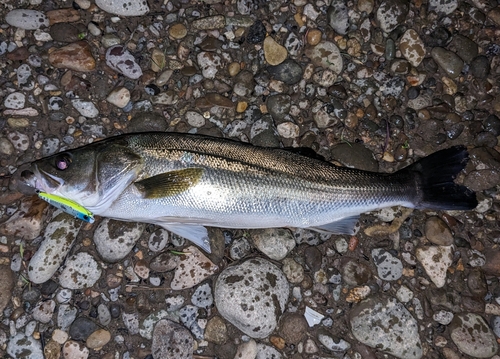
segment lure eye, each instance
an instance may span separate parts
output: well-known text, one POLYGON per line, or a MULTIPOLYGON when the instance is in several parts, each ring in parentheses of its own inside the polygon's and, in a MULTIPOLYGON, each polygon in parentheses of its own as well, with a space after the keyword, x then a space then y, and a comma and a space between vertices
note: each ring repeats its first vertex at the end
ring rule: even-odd
POLYGON ((70 166, 71 162, 71 158, 66 154, 62 154, 58 156, 57 156, 55 160, 55 165, 57 169, 63 171, 67 169, 70 166))

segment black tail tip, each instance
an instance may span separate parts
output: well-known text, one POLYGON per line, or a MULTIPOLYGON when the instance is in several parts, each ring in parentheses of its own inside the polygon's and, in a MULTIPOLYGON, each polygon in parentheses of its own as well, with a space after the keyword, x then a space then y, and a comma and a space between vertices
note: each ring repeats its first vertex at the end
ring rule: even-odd
POLYGON ((420 195, 417 199, 416 208, 422 208, 444 210, 473 210, 478 204, 475 192, 462 185, 457 184, 453 181, 465 167, 469 158, 468 152, 465 146, 456 146, 439 151, 424 158, 409 167, 420 175, 420 195))

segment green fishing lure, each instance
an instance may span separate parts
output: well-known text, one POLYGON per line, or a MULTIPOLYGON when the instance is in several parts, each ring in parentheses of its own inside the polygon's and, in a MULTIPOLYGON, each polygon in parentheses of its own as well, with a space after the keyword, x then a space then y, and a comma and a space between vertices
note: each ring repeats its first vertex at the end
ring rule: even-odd
POLYGON ((93 223, 95 219, 93 213, 77 203, 71 200, 55 195, 40 191, 38 191, 38 197, 55 207, 62 210, 67 213, 77 218, 86 222, 93 223))

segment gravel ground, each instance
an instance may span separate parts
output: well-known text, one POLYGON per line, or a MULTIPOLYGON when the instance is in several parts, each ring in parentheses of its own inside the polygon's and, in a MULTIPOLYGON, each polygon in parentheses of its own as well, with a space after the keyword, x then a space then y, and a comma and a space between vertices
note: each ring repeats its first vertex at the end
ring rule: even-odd
POLYGON ((497 358, 500 333, 500 228, 500 155, 498 146, 500 99, 500 7, 497 0, 383 0, 201 1, 177 0, 130 2, 122 0, 26 1, 3 0, 0 6, 0 216, 0 356, 4 358, 430 358, 497 358), (83 223, 32 197, 24 195, 8 182, 19 166, 35 159, 118 134, 149 130, 197 133, 235 139, 261 146, 311 148, 319 155, 340 165, 390 173, 442 148, 460 144, 468 147, 472 159, 458 179, 477 192, 479 205, 473 212, 411 211, 398 207, 363 215, 356 236, 326 236, 303 230, 209 230, 214 253, 207 255, 183 239, 154 226, 97 218, 94 224, 83 223))

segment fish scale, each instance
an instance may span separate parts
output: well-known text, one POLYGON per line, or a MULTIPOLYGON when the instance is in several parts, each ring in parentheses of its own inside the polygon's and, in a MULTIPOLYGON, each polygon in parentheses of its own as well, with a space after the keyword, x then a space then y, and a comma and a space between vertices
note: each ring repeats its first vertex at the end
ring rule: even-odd
POLYGON ((437 152, 393 174, 383 174, 336 166, 324 161, 280 149, 262 148, 229 140, 196 135, 153 132, 118 136, 36 161, 22 175, 25 183, 38 189, 73 201, 97 215, 128 221, 137 221, 157 224, 194 242, 209 251, 209 240, 205 226, 229 228, 255 228, 296 227, 338 233, 352 233, 360 213, 390 206, 399 205, 415 208, 446 209, 473 209, 477 203, 474 192, 454 183, 454 178, 464 168, 468 158, 466 148, 459 146, 437 152))

